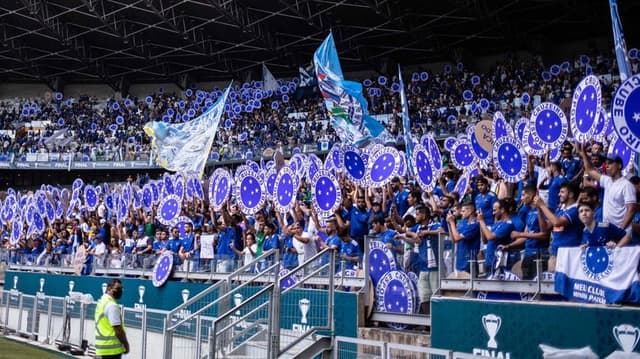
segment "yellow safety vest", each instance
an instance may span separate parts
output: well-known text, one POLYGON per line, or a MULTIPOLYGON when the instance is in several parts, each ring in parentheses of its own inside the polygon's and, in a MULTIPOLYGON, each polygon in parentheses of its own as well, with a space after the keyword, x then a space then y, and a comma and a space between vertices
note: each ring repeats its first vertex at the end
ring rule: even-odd
MULTIPOLYGON (((117 355, 125 352, 124 346, 116 336, 115 334, 115 330, 104 313, 104 310, 109 303, 117 304, 113 298, 108 295, 104 295, 97 304, 95 311, 95 346, 96 350, 95 352, 96 356, 117 355)), ((124 330, 124 318, 122 318, 122 326, 124 330)))

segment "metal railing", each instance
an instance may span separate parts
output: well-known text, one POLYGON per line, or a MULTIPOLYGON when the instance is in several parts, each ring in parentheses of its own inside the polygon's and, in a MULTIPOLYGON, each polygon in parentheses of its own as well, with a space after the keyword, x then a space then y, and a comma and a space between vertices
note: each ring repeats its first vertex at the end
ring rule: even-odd
MULTIPOLYGON (((335 336, 332 354, 333 359, 354 359, 358 358, 373 359, 412 358, 421 359, 453 359, 453 351, 434 348, 394 343, 389 343, 381 341, 335 336)), ((481 357, 473 357, 478 358, 484 359, 481 357)))
POLYGON ((302 341, 321 330, 333 334, 333 307, 334 289, 333 278, 335 267, 335 252, 326 248, 290 272, 281 274, 280 264, 276 261, 249 281, 245 281, 218 298, 217 302, 229 304, 226 311, 218 314, 214 320, 209 343, 209 358, 216 358, 231 355, 240 355, 251 357, 277 358, 285 353, 293 351, 295 346, 300 344, 299 350, 314 343, 302 341), (311 279, 322 274, 328 275, 329 281, 325 291, 318 291, 318 295, 308 290, 303 294, 313 298, 298 298, 301 293, 297 290, 307 285, 311 279), (271 284, 263 285, 248 298, 242 294, 244 288, 252 286, 259 277, 269 277, 271 284), (281 329, 282 324, 293 322, 290 316, 292 312, 297 313, 301 311, 301 323, 293 324, 291 329, 281 329), (312 301, 319 308, 327 308, 322 310, 310 312, 312 301), (329 262, 318 266, 319 259, 329 257, 329 262))
MULTIPOLYGON (((449 266, 451 270, 439 270, 438 281, 438 289, 437 294, 442 295, 444 291, 464 291, 466 297, 477 297, 477 293, 487 292, 518 293, 523 297, 531 301, 536 300, 541 300, 543 295, 555 295, 559 294, 555 291, 553 278, 545 278, 541 259, 535 260, 537 276, 532 280, 514 280, 488 279, 486 277, 479 277, 478 268, 484 264, 476 258, 469 260, 470 268, 470 272, 457 272, 455 262, 457 247, 449 238, 446 234, 439 235, 439 268, 447 268, 444 261, 444 253, 449 250, 452 261, 449 266), (445 249, 447 246, 447 241, 452 249, 445 249)), ((490 268, 486 268, 485 271, 490 273, 490 268)))
MULTIPOLYGON (((94 326, 94 316, 96 303, 88 298, 57 297, 42 294, 28 295, 15 290, 3 291, 0 297, 0 330, 3 335, 13 334, 26 337, 41 344, 56 345, 64 346, 82 352, 89 353, 93 352, 95 340, 94 326)), ((163 356, 162 347, 153 344, 163 341, 163 328, 167 311, 149 309, 145 307, 137 308, 122 307, 123 317, 130 345, 130 356, 143 359, 148 358, 159 358, 163 356)), ((184 347, 193 347, 193 336, 190 343, 184 347)))
POLYGON ((203 344, 211 346, 211 338, 216 338, 213 330, 218 319, 212 318, 228 311, 231 306, 231 301, 236 299, 242 290, 250 285, 255 284, 255 280, 248 280, 237 286, 233 287, 233 283, 249 270, 266 261, 271 261, 275 263, 266 268, 262 273, 254 274, 254 278, 275 273, 279 260, 279 252, 271 250, 227 275, 225 279, 216 283, 167 313, 164 329, 165 334, 164 347, 164 358, 171 358, 175 347, 174 340, 182 337, 182 332, 192 330, 194 327, 196 340, 194 357, 200 357, 203 344))
POLYGON ((293 322, 291 330, 282 330, 280 325, 274 327, 277 332, 272 333, 274 339, 279 339, 278 356, 289 351, 309 336, 320 331, 326 331, 333 334, 334 328, 333 314, 334 310, 334 293, 335 251, 327 248, 311 258, 279 279, 280 285, 276 290, 282 289, 282 283, 292 283, 292 285, 283 289, 278 297, 281 304, 273 307, 280 313, 273 313, 280 323, 293 322), (329 283, 326 291, 316 291, 307 289, 301 299, 297 289, 306 287, 310 279, 323 274, 328 274, 329 283), (296 318, 291 318, 292 314, 296 312, 296 318), (324 258, 325 264, 320 263, 324 258), (329 257, 327 262, 325 256, 329 257), (297 318, 301 319, 296 323, 297 318))

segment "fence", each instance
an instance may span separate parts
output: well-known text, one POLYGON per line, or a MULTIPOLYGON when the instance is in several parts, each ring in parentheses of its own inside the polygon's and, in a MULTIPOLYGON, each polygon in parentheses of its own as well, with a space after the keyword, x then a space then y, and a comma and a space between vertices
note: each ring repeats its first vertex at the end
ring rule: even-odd
MULTIPOLYGON (((453 353, 452 351, 427 347, 415 346, 355 338, 337 336, 334 338, 333 353, 333 359, 349 359, 353 358, 364 359, 393 359, 397 358, 410 359, 441 359, 468 358, 461 356, 454 356, 455 354, 472 356, 469 354, 453 353)), ((473 356, 474 359, 485 359, 484 357, 478 356, 473 356)))

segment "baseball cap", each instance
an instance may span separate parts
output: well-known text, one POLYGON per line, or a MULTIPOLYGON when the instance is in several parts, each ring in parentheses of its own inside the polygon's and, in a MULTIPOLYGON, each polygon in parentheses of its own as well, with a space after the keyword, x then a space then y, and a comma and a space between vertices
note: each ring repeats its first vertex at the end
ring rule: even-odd
POLYGON ((106 220, 104 219, 100 219, 100 224, 105 224, 106 222, 106 220))
POLYGON ((623 165, 623 161, 620 156, 611 155, 606 158, 607 162, 615 162, 621 165, 623 165))

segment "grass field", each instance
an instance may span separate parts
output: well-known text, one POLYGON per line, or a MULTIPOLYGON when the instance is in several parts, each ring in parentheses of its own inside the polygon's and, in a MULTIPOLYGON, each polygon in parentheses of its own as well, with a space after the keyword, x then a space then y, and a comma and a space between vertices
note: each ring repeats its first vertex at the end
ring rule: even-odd
POLYGON ((64 358, 69 358, 67 356, 42 349, 23 343, 0 337, 0 359, 32 359, 39 358, 37 359, 64 358))

